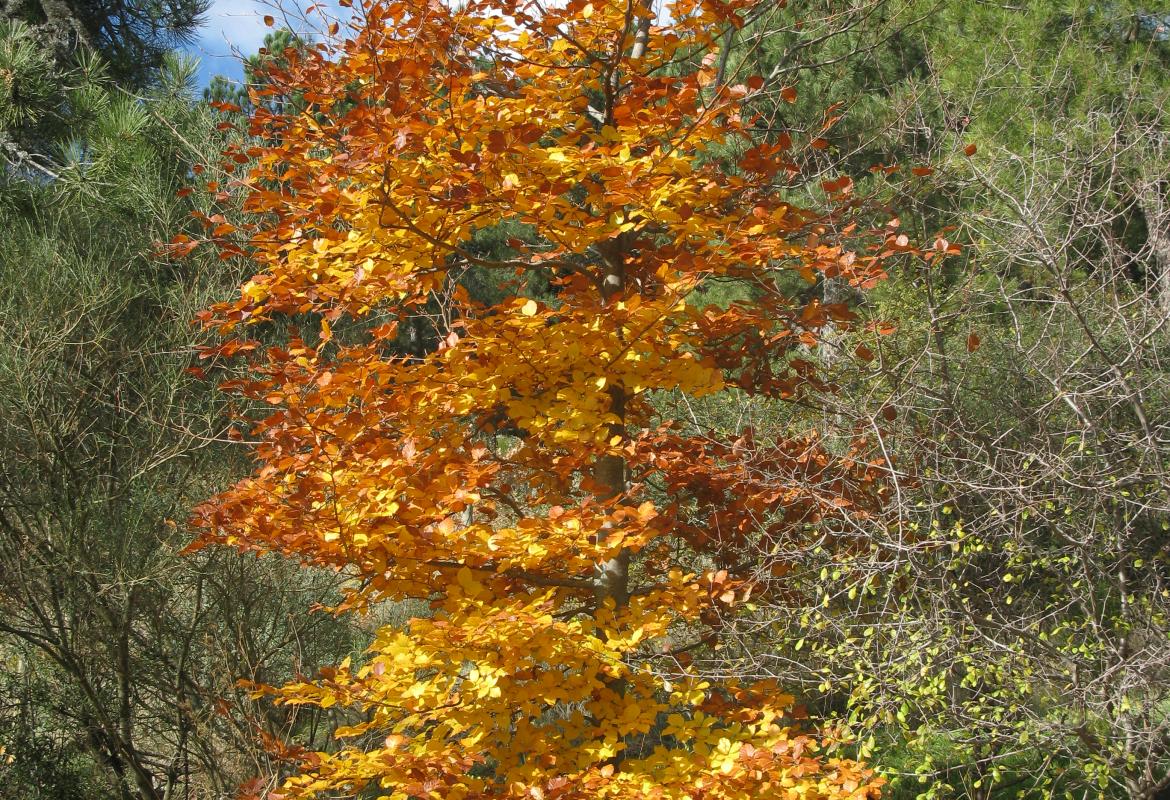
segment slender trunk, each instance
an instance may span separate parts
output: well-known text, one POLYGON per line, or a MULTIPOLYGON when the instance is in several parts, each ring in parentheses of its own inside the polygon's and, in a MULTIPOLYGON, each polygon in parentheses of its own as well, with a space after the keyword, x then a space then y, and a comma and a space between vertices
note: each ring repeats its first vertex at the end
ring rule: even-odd
MULTIPOLYGON (((609 597, 619 609, 629 602, 629 572, 630 554, 625 548, 619 554, 595 567, 595 595, 599 606, 609 597)), ((608 499, 618 496, 625 490, 626 468, 625 459, 619 456, 605 456, 597 460, 594 470, 594 480, 601 489, 601 499, 608 499)), ((611 411, 620 418, 624 417, 625 391, 623 387, 615 385, 610 387, 611 411)), ((623 427, 619 422, 609 425, 608 437, 623 436, 623 427)), ((599 541, 608 534, 608 523, 598 534, 599 541)))
POLYGON ((645 14, 637 18, 634 43, 631 49, 630 59, 638 59, 644 56, 647 48, 653 13, 653 0, 644 0, 640 4, 645 14))
MULTIPOLYGON (((630 556, 624 548, 617 556, 595 566, 595 596, 599 607, 608 597, 620 608, 628 603, 629 593, 628 579, 630 556)), ((624 250, 620 236, 611 247, 603 248, 604 268, 600 289, 604 305, 609 305, 614 298, 619 297, 625 288, 624 250)), ((626 460, 620 456, 610 455, 599 458, 595 465, 593 478, 599 489, 599 498, 607 500, 624 493, 626 480, 626 460)), ((619 420, 608 426, 607 439, 624 435, 625 388, 616 382, 608 384, 610 410, 619 420)), ((610 532, 607 524, 598 534, 599 543, 610 532)))
MULTIPOLYGON (((599 606, 610 598, 618 608, 625 606, 629 598, 629 575, 630 553, 624 548, 618 555, 595 566, 594 582, 596 602, 599 606)), ((625 291, 625 263, 627 243, 624 236, 598 245, 603 255, 603 272, 599 283, 603 304, 608 305, 625 291)), ((610 455, 600 458, 594 466, 593 479, 598 486, 600 499, 611 499, 625 492, 626 466, 624 457, 610 455)), ((653 0, 636 0, 642 12, 634 21, 635 31, 629 58, 634 61, 644 56, 647 50, 653 10, 653 0)), ((619 420, 609 425, 608 438, 624 435, 625 388, 616 382, 611 382, 609 386, 610 410, 619 420)), ((614 93, 619 85, 618 70, 614 70, 614 93)), ((598 532, 599 541, 609 533, 607 527, 598 532)))

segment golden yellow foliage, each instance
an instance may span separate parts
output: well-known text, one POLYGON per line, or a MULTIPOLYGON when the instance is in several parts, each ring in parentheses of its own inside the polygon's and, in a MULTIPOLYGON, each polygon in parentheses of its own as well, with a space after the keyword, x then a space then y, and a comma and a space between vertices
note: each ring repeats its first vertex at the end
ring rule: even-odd
MULTIPOLYGON (((712 441, 654 421, 653 392, 672 391, 699 398, 729 388, 786 397, 814 378, 797 353, 825 323, 848 318, 845 308, 794 304, 775 290, 783 270, 868 284, 881 275, 878 260, 829 243, 828 217, 790 206, 776 186, 795 169, 783 141, 761 141, 752 135, 751 101, 763 80, 720 84, 712 57, 723 32, 759 11, 751 0, 677 0, 655 21, 633 2, 579 2, 366 0, 348 38, 290 55, 255 95, 250 131, 261 144, 230 159, 251 165, 237 182, 253 222, 213 236, 226 253, 244 253, 260 266, 235 301, 212 310, 204 321, 236 335, 280 314, 318 314, 320 334, 270 350, 238 389, 275 409, 257 425, 257 473, 199 509, 206 539, 344 569, 356 582, 347 607, 404 599, 426 600, 432 610, 401 629, 382 629, 360 668, 345 664, 319 678, 270 690, 283 703, 356 708, 363 721, 337 731, 340 750, 307 755, 281 796, 349 795, 376 786, 386 798, 724 798, 876 796, 879 782, 857 763, 821 757, 815 739, 788 728, 789 697, 770 685, 711 684, 692 668, 668 677, 657 663, 683 664, 691 640, 711 641, 711 613, 730 614, 752 589, 747 576, 684 567, 677 553, 708 554, 707 563, 724 564, 744 537, 777 537, 869 500, 874 476, 866 463, 829 455, 812 440, 763 444, 712 441), (701 306, 695 290, 714 277, 751 282, 757 301, 723 310, 701 306), (457 278, 471 268, 496 271, 511 294, 490 305, 471 298, 457 278), (396 344, 400 326, 426 314, 433 320, 434 348, 407 355, 396 344), (482 256, 474 237, 504 223, 516 232, 505 256, 482 256), (535 272, 549 276, 552 292, 535 299, 504 279, 535 272), (371 318, 370 336, 337 335, 339 320, 371 318), (790 486, 752 478, 765 464, 794 476, 790 486)), ((220 351, 252 350, 234 339, 220 351)))

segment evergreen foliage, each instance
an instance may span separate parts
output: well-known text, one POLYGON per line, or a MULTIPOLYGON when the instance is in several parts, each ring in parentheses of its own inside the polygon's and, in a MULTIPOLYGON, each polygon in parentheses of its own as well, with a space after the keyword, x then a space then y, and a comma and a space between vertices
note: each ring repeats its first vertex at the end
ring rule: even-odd
MULTIPOLYGON (((193 98, 194 63, 169 55, 151 89, 135 94, 115 82, 95 57, 76 70, 44 77, 47 101, 22 118, 9 106, 5 122, 53 122, 39 129, 37 155, 12 151, 0 170, 0 413, 0 562, 0 655, 6 668, 0 722, 0 797, 148 799, 225 794, 257 770, 257 737, 302 725, 293 714, 228 721, 223 711, 244 696, 233 686, 238 677, 291 677, 350 645, 352 630, 305 611, 334 592, 333 576, 293 572, 279 562, 258 563, 230 553, 191 558, 178 555, 187 540, 185 521, 193 501, 243 468, 227 446, 230 422, 213 382, 203 378, 192 317, 240 276, 229 263, 203 258, 174 261, 159 244, 190 225, 192 212, 216 210, 181 193, 196 166, 225 144, 213 112, 193 98)), ((20 39, 12 57, 32 70, 53 65, 24 27, 9 25, 20 39)))

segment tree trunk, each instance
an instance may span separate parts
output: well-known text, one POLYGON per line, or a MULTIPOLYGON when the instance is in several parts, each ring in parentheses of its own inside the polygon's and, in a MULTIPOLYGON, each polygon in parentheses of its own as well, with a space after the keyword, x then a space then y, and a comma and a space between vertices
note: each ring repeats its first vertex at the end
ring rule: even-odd
MULTIPOLYGON (((595 569, 595 598, 599 607, 608 597, 620 608, 628 603, 629 593, 628 578, 630 555, 624 548, 617 556, 597 565, 595 569)), ((604 456, 595 463, 593 479, 598 486, 600 499, 610 499, 623 493, 625 489, 626 473, 625 459, 619 456, 604 456)), ((602 302, 607 305, 622 293, 625 285, 624 254, 619 238, 618 243, 613 248, 603 248, 605 267, 601 282, 602 302)), ((624 387, 614 381, 608 384, 610 410, 620 420, 608 426, 607 439, 624 435, 624 414, 626 397, 624 387)), ((608 525, 598 533, 599 541, 608 534, 608 525)))
MULTIPOLYGON (((616 557, 595 566, 595 599, 599 606, 609 597, 619 609, 627 604, 629 597, 629 573, 630 553, 624 548, 616 557)), ((625 261, 628 244, 623 235, 597 246, 603 255, 603 272, 600 283, 603 304, 608 306, 613 299, 621 296, 625 289, 625 261)), ((600 497, 605 500, 618 496, 625 491, 626 467, 624 458, 617 456, 604 456, 595 465, 593 478, 600 488, 600 497)), ((630 52, 630 59, 639 59, 646 53, 653 10, 653 0, 639 0, 640 10, 648 13, 638 17, 635 22, 634 40, 630 52)), ((609 426, 608 438, 624 435, 624 415, 626 396, 624 387, 615 382, 609 384, 610 410, 620 421, 609 426)), ((620 85, 619 70, 614 70, 612 85, 614 91, 620 85)), ((598 537, 607 535, 608 529, 603 528, 598 537)))

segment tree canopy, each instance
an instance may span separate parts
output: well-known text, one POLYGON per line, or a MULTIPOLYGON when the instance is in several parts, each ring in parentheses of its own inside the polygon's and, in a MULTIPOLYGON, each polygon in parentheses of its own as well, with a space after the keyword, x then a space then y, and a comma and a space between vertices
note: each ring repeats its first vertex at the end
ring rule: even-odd
MULTIPOLYGON (((792 698, 769 683, 713 678, 687 665, 686 651, 714 644, 719 619, 770 586, 742 556, 749 541, 781 546, 866 513, 881 493, 881 479, 858 448, 833 453, 813 437, 723 442, 660 418, 653 399, 664 393, 697 399, 720 392, 795 398, 817 380, 804 353, 824 325, 853 316, 843 305, 794 302, 779 287, 786 274, 811 281, 821 274, 863 287, 881 278, 881 256, 911 249, 895 228, 859 228, 844 179, 822 211, 794 207, 780 189, 792 166, 790 138, 757 136, 752 101, 766 81, 722 69, 718 42, 760 11, 754 3, 675 3, 657 23, 648 7, 630 2, 573 3, 553 10, 491 0, 458 7, 367 2, 343 39, 286 56, 254 93, 248 169, 237 181, 250 222, 207 221, 221 252, 246 256, 260 266, 235 302, 216 306, 204 319, 223 333, 243 334, 290 314, 313 327, 268 352, 235 388, 275 408, 256 423, 258 471, 201 509, 207 539, 336 567, 355 580, 344 609, 411 600, 429 604, 406 627, 381 629, 364 660, 273 691, 282 703, 353 707, 359 719, 336 733, 350 744, 333 753, 308 753, 281 793, 297 796, 380 787, 392 797, 738 797, 771 792, 860 797, 877 789, 872 772, 848 760, 816 756, 816 737, 789 727, 792 698), (432 302, 437 347, 422 355, 403 355, 394 345, 399 322, 432 302), (458 279, 473 266, 499 272, 505 290, 492 302, 476 301, 458 279), (748 286, 746 298, 725 309, 705 304, 697 289, 720 279, 748 286), (515 225, 505 254, 487 259, 470 247, 477 230, 515 225), (541 299, 525 295, 523 277, 545 275, 551 292, 541 299), (264 94, 303 95, 303 109, 272 109, 264 94)), ((255 343, 234 337, 215 352, 250 351, 255 343)))

